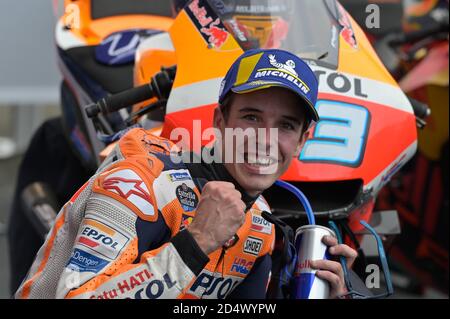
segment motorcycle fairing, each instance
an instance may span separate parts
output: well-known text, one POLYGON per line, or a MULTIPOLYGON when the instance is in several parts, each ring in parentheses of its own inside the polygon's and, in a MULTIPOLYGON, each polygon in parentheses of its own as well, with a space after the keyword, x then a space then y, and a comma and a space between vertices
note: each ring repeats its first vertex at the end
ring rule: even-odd
MULTIPOLYGON (((308 60, 312 68, 319 77, 319 111, 322 119, 316 124, 313 134, 299 160, 294 160, 283 178, 290 181, 329 181, 363 179, 365 189, 376 191, 386 183, 391 170, 406 163, 415 152, 417 141, 415 118, 409 101, 380 61, 360 27, 348 16, 358 44, 357 49, 339 35, 339 64, 337 70, 316 66, 315 60, 308 60), (349 151, 354 152, 351 162, 341 156, 349 151), (338 119, 346 124, 346 131, 336 125, 338 119), (355 125, 359 120, 364 121, 364 125, 355 125)), ((169 31, 174 45, 177 57, 177 73, 167 107, 166 119, 162 135, 169 138, 173 128, 182 127, 193 133, 193 119, 201 120, 201 131, 211 126, 213 111, 217 103, 220 82, 235 59, 243 52, 236 41, 231 41, 232 37, 227 36, 228 43, 219 47, 208 45, 201 31, 184 9, 178 16, 169 31)), ((215 21, 214 12, 202 11, 205 19, 215 21)), ((198 8, 208 8, 206 1, 198 0, 198 8)), ((209 144, 213 138, 206 135, 201 145, 209 144)))

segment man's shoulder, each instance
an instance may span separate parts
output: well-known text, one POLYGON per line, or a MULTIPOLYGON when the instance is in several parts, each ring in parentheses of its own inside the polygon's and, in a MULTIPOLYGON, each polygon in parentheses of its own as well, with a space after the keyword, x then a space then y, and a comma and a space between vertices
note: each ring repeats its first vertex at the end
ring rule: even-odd
POLYGON ((174 153, 174 144, 169 140, 153 135, 142 129, 134 129, 124 135, 97 172, 97 176, 93 186, 93 191, 113 199, 126 206, 142 219, 148 221, 156 221, 159 211, 167 204, 166 195, 171 187, 171 181, 182 179, 184 175, 189 175, 182 162, 177 163, 174 153))
POLYGON ((141 128, 135 128, 126 133, 118 142, 100 166, 96 173, 102 173, 111 169, 116 166, 131 166, 138 167, 138 170, 144 170, 143 174, 148 174, 156 179, 163 171, 186 168, 179 153, 177 146, 171 141, 165 138, 153 134, 148 131, 141 128))
POLYGON ((157 158, 166 165, 171 163, 178 164, 180 163, 177 146, 170 140, 160 136, 155 135, 144 129, 140 128, 136 128, 131 130, 120 139, 117 147, 120 151, 121 156, 126 159, 138 157, 146 157, 157 158))

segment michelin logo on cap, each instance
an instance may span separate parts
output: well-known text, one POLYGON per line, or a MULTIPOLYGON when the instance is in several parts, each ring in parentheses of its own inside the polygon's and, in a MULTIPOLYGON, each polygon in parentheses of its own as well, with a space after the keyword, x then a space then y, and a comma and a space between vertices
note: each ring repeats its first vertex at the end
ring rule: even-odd
POLYGON ((270 87, 282 87, 292 91, 300 97, 305 103, 298 104, 304 107, 310 119, 317 122, 319 118, 317 111, 315 108, 318 94, 318 82, 316 76, 307 63, 294 54, 284 50, 276 49, 254 49, 245 52, 232 64, 221 84, 219 92, 219 103, 222 103, 229 92, 233 92, 239 94, 247 93, 262 89, 266 89, 270 87))
POLYGON ((295 62, 291 60, 286 61, 286 63, 281 63, 277 62, 275 55, 269 55, 268 57, 271 65, 277 69, 258 69, 254 77, 254 79, 269 76, 277 76, 282 77, 293 83, 299 87, 305 94, 308 94, 310 90, 300 78, 298 78, 298 74, 295 70, 295 62))
POLYGON ((276 56, 271 54, 268 57, 271 65, 279 69, 284 69, 292 73, 296 75, 294 76, 298 76, 297 72, 295 71, 295 67, 296 65, 294 61, 290 60, 286 61, 286 63, 285 64, 277 62, 275 57, 276 56))

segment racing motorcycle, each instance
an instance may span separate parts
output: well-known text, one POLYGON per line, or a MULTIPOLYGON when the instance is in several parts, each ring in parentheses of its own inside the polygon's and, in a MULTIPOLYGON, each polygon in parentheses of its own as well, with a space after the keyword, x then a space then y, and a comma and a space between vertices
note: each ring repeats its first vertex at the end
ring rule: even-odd
MULTIPOLYGON (((400 232, 397 212, 393 210, 385 211, 373 211, 378 194, 396 172, 410 160, 417 150, 417 126, 422 124, 427 112, 426 105, 411 102, 378 57, 363 31, 342 6, 335 0, 270 1, 242 0, 192 0, 180 11, 168 32, 150 38, 137 49, 135 68, 135 87, 107 97, 87 106, 86 113, 94 124, 98 136, 113 143, 131 127, 144 127, 154 134, 169 138, 174 128, 184 128, 191 133, 190 148, 195 151, 213 142, 213 137, 201 133, 212 126, 213 111, 216 106, 221 81, 234 60, 246 50, 256 48, 280 48, 293 52, 306 61, 314 71, 319 81, 319 97, 317 109, 321 119, 315 126, 299 157, 295 159, 282 179, 302 190, 310 202, 318 223, 325 224, 332 219, 343 234, 345 242, 355 247, 362 256, 376 256, 378 244, 374 245, 360 221, 369 223, 386 239, 400 232), (99 117, 118 112, 134 104, 133 112, 126 121, 127 129, 109 133, 99 117), (195 126, 193 120, 201 120, 201 127, 195 126)), ((272 214, 294 229, 305 223, 306 217, 305 209, 292 193, 281 187, 275 185, 263 194, 272 208, 272 214)), ((280 66, 288 61, 276 61, 280 66)))
MULTIPOLYGON (((106 0, 64 0, 63 15, 58 19, 55 29, 55 41, 58 59, 58 65, 63 78, 60 88, 62 117, 45 122, 35 134, 25 155, 19 171, 19 176, 9 222, 9 234, 11 269, 11 290, 13 294, 27 272, 36 254, 52 224, 59 209, 88 178, 94 173, 100 162, 97 156, 107 144, 98 138, 94 126, 84 113, 84 106, 105 96, 117 93, 133 87, 135 52, 140 43, 145 39, 168 30, 173 21, 170 2, 117 0, 113 2, 106 0)), ((117 113, 98 117, 107 132, 123 129, 130 110, 124 109, 117 113)), ((55 12, 60 4, 55 1, 55 12)))

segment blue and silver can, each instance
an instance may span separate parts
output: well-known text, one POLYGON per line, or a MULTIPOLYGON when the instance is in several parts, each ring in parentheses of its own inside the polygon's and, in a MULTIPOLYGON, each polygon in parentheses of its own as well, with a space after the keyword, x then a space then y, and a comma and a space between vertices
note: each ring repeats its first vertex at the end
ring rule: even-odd
POLYGON ((329 259, 327 247, 322 241, 323 236, 335 236, 335 233, 330 229, 326 227, 317 225, 306 225, 296 229, 295 241, 295 245, 297 252, 297 261, 294 273, 293 298, 298 299, 328 299, 330 292, 330 288, 328 282, 315 276, 316 270, 312 269, 310 264, 312 260, 318 260, 329 259))

